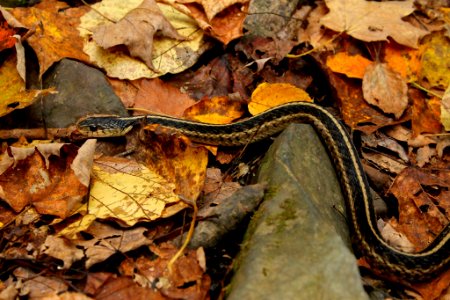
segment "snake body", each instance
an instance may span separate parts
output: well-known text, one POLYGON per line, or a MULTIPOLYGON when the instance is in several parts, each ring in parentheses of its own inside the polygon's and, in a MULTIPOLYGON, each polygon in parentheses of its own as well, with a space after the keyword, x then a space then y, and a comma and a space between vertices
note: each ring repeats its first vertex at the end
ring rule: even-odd
POLYGON ((346 200, 346 206, 348 222, 351 230, 354 248, 362 254, 377 271, 386 274, 390 274, 409 281, 422 281, 430 278, 447 267, 450 260, 450 226, 446 227, 428 247, 419 253, 405 253, 389 245, 381 236, 378 230, 368 183, 356 150, 344 126, 326 110, 312 103, 300 102, 294 102, 275 107, 248 119, 227 125, 213 125, 157 115, 150 115, 134 117, 89 117, 82 120, 77 124, 79 134, 90 137, 122 136, 138 123, 159 124, 187 136, 193 141, 211 145, 240 146, 266 138, 279 132, 293 122, 306 123, 313 125, 327 149, 335 165, 342 191, 346 200))

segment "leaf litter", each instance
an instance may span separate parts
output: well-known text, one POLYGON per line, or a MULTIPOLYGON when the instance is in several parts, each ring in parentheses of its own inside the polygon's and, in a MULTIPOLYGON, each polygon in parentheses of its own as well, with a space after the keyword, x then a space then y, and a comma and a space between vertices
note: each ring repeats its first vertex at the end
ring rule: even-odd
MULTIPOLYGON (((151 1, 131 3, 105 1, 89 6, 70 7, 66 3, 48 0, 31 7, 8 10, 26 29, 13 29, 15 20, 7 18, 0 29, 0 40, 9 49, 18 44, 11 36, 18 32, 37 54, 41 77, 56 61, 68 57, 106 69, 117 94, 127 106, 205 122, 226 124, 249 114, 258 104, 268 108, 293 100, 314 101, 339 111, 343 121, 353 132, 363 132, 362 161, 371 176, 385 179, 379 192, 399 202, 399 217, 388 219, 389 236, 402 236, 402 244, 415 249, 425 248, 448 222, 450 178, 447 173, 450 149, 448 90, 448 34, 449 12, 447 8, 409 1, 327 1, 293 7, 286 16, 277 11, 277 24, 269 30, 269 36, 248 34, 257 32, 244 19, 269 16, 253 6, 247 15, 249 1, 164 1, 163 5, 151 1), (202 53, 214 43, 225 45, 221 54, 184 73, 179 73, 192 67, 202 53), (206 35, 212 36, 217 42, 207 41, 206 35), (313 72, 320 67, 323 77, 313 72), (173 98, 179 98, 180 103, 168 102, 173 98), (178 75, 162 77, 166 72, 178 75)), ((211 223, 224 219, 218 227, 231 225, 226 216, 241 213, 233 210, 245 204, 234 204, 232 192, 245 193, 227 173, 218 172, 216 183, 208 179, 207 163, 217 154, 217 164, 224 168, 243 155, 237 152, 207 148, 197 145, 158 126, 148 126, 127 138, 127 158, 93 155, 91 147, 57 144, 2 146, 0 185, 0 219, 3 233, 7 238, 2 251, 3 264, 13 270, 0 284, 0 297, 13 298, 18 295, 31 297, 119 297, 169 298, 204 299, 208 297, 211 281, 205 263, 202 243, 172 261, 179 248, 169 243, 159 243, 174 235, 182 236, 185 226, 175 219, 204 193, 207 200, 200 217, 211 223), (41 257, 53 258, 65 272, 73 272, 80 264, 89 269, 79 293, 73 292, 54 267, 42 261, 41 257), (27 266, 13 266, 16 259, 41 263, 50 272, 44 275, 27 266), (123 258, 118 269, 100 269, 118 257, 123 258)), ((20 53, 10 53, 0 66, 0 94, 5 95, 2 115, 31 104, 41 95, 52 91, 30 90, 15 70, 20 53)), ((450 281, 448 272, 428 283, 412 286, 425 299, 443 298, 450 281)), ((207 227, 215 239, 223 234, 212 227, 207 227)))

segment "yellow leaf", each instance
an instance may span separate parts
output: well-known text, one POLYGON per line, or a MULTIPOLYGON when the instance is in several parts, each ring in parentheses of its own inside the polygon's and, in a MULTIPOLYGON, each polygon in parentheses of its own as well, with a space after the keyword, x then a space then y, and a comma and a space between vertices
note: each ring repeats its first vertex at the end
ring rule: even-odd
POLYGON ((131 226, 140 221, 145 221, 154 220, 160 217, 166 205, 173 205, 179 201, 178 196, 174 194, 175 185, 168 182, 165 179, 146 167, 134 161, 123 158, 118 158, 106 157, 95 161, 93 169, 92 183, 88 209, 90 214, 102 219, 113 218, 122 221, 127 225, 131 226))
POLYGON ((85 39, 84 52, 88 54, 92 62, 105 69, 109 77, 132 80, 140 78, 153 78, 161 76, 167 73, 175 74, 183 71, 189 68, 196 62, 198 57, 211 45, 203 40, 203 32, 197 25, 193 19, 177 11, 168 5, 158 4, 164 15, 177 30, 180 35, 186 37, 187 41, 180 41, 168 38, 161 37, 153 39, 153 58, 152 63, 158 71, 154 72, 142 61, 130 56, 126 53, 119 51, 112 51, 100 47, 90 38, 95 28, 100 25, 110 23, 97 12, 99 12, 116 21, 122 19, 128 12, 141 4, 142 0, 123 1, 117 0, 106 0, 91 6, 97 11, 93 10, 82 17, 80 26, 78 28, 81 36, 85 39))
POLYGON ((426 79, 432 87, 446 87, 450 85, 449 59, 450 57, 450 42, 447 36, 443 32, 439 32, 432 35, 431 39, 422 47, 426 48, 423 50, 422 59, 421 79, 426 79))
POLYGON ((446 131, 450 131, 450 85, 449 85, 446 90, 442 99, 441 104, 441 121, 446 131))
POLYGON ((248 106, 249 111, 252 115, 256 115, 268 109, 285 103, 292 102, 300 101, 309 102, 314 102, 303 89, 298 88, 291 84, 285 83, 276 83, 272 84, 266 83, 262 83, 253 91, 250 102, 248 106))
POLYGON ((53 91, 53 89, 39 90, 26 90, 25 85, 16 68, 16 59, 10 56, 0 67, 0 117, 5 115, 16 109, 22 109, 32 104, 37 99, 39 95, 44 95, 53 91))

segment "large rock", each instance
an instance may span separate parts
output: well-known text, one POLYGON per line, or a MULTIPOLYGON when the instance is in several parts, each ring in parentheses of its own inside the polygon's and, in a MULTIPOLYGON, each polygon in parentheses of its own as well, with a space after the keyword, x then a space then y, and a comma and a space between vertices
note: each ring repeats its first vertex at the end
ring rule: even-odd
POLYGON ((58 93, 53 95, 49 95, 44 97, 25 109, 17 110, 0 120, 1 128, 44 128, 42 120, 45 119, 45 125, 49 128, 65 128, 74 123, 80 118, 89 114, 110 114, 126 116, 127 112, 119 98, 115 94, 103 73, 97 69, 88 66, 79 62, 67 59, 63 59, 53 68, 46 72, 43 81, 43 88, 54 87, 58 93))
POLYGON ((333 166, 320 140, 310 125, 294 124, 284 131, 272 146, 267 154, 259 175, 259 182, 267 183, 268 189, 263 204, 251 222, 241 253, 237 261, 237 269, 231 284, 228 299, 368 299, 361 282, 357 265, 351 249, 345 217, 345 205, 333 166))

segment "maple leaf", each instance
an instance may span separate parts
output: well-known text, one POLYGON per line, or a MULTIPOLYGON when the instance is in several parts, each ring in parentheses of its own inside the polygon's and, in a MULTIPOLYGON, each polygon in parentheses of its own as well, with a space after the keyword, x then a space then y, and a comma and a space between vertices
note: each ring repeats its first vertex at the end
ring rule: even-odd
POLYGON ((152 60, 153 37, 159 30, 163 36, 179 40, 186 40, 186 38, 178 34, 176 30, 164 16, 154 0, 144 0, 140 6, 132 10, 123 18, 118 22, 114 24, 102 25, 98 26, 94 31, 93 38, 96 43, 105 49, 120 45, 125 45, 133 57, 141 58, 150 69, 155 70, 152 60))
POLYGON ((413 48, 417 48, 419 39, 428 33, 428 31, 418 28, 402 20, 402 18, 410 14, 414 11, 413 0, 403 1, 371 2, 360 0, 351 0, 347 1, 333 0, 325 0, 326 4, 331 11, 321 19, 321 24, 335 31, 341 32, 345 32, 355 38, 361 40, 368 42, 375 41, 386 41, 388 36, 392 37, 397 43, 408 46, 413 48))

